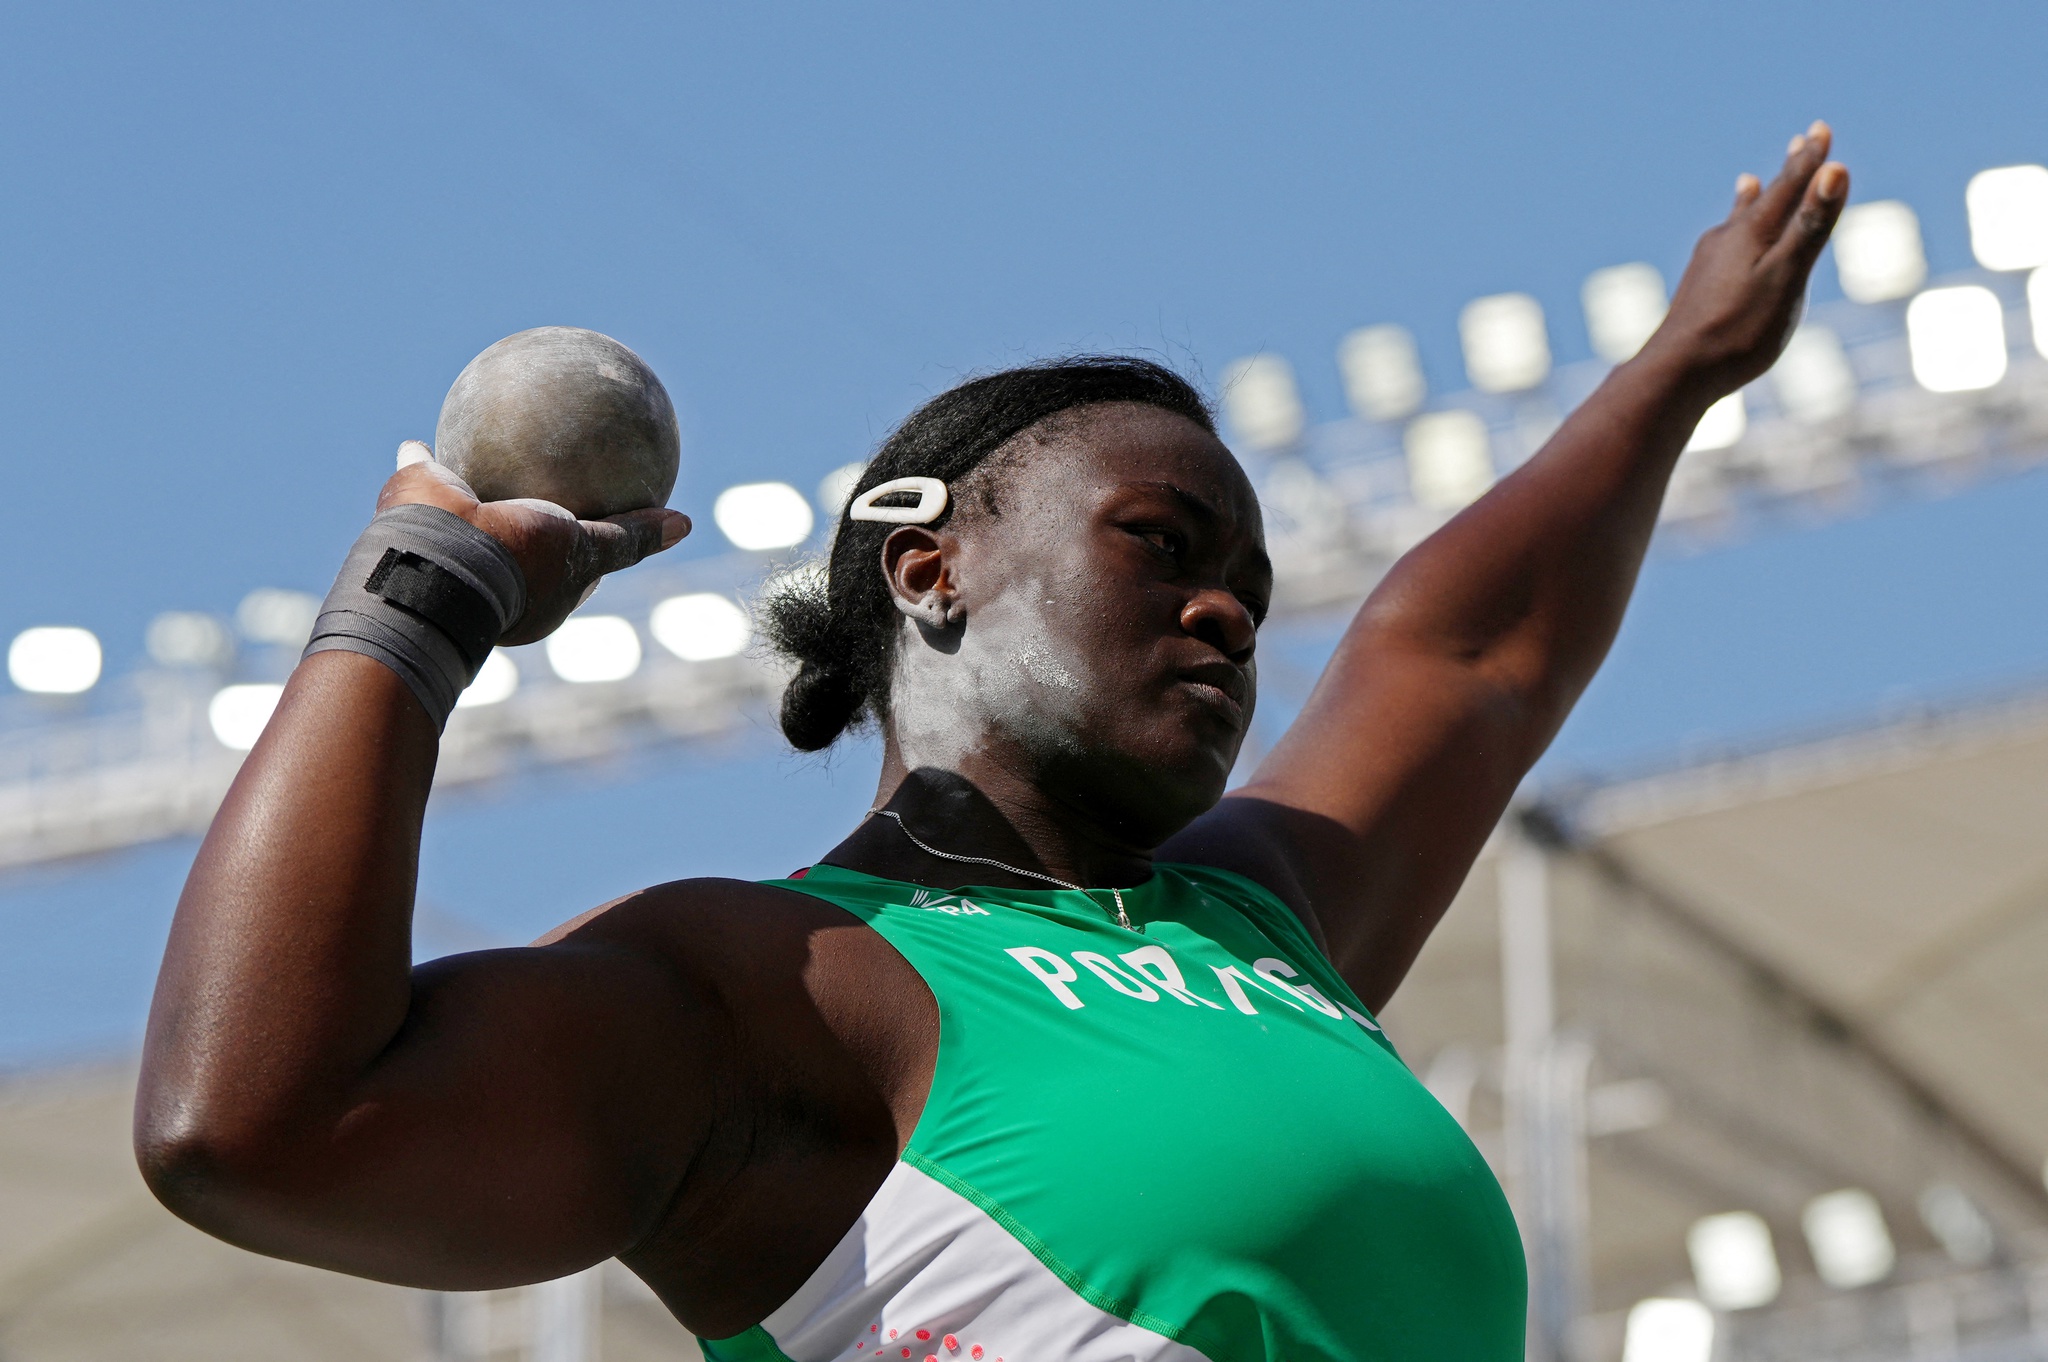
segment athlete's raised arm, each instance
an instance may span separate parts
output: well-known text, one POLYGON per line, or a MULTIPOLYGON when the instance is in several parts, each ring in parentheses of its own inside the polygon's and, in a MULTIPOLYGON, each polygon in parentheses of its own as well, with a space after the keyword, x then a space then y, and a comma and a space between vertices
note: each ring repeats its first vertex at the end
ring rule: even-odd
POLYGON ((1662 326, 1638 356, 1615 369, 1540 452, 1397 564, 1354 620, 1300 717, 1241 790, 1163 849, 1162 857, 1209 861, 1238 869, 1274 887, 1319 925, 1338 966, 1374 1009, 1389 998, 1449 902, 1520 781, 1547 746, 1603 658, 1619 626, 1677 457, 1705 409, 1773 364, 1800 313, 1809 273, 1848 195, 1847 170, 1827 160, 1831 133, 1819 123, 1792 144, 1780 175, 1767 187, 1743 175, 1730 216, 1701 238, 1662 326))

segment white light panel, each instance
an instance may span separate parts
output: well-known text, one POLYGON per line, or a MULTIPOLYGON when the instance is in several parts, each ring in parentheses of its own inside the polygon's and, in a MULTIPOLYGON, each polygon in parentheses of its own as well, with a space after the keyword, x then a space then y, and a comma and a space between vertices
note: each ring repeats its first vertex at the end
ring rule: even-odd
POLYGON ((1495 478, 1487 429, 1477 414, 1459 409, 1421 415, 1410 422, 1403 436, 1411 494, 1419 505, 1438 511, 1454 511, 1477 499, 1491 487, 1495 478))
POLYGON ((1895 1249, 1877 1200, 1866 1190, 1851 1188, 1820 1195, 1808 1203, 1802 1214, 1802 1224, 1818 1273, 1828 1285, 1841 1289, 1851 1289, 1876 1283, 1889 1275, 1896 1261, 1895 1249))
POLYGON ((1876 303, 1909 296, 1926 281, 1927 266, 1917 217, 1909 205, 1893 199, 1850 206, 1843 211, 1831 241, 1841 289, 1853 302, 1876 303))
POLYGON ((457 709, 484 707, 500 703, 510 698, 518 688, 520 677, 516 664, 500 650, 493 650, 488 656, 475 677, 456 700, 457 709))
POLYGON ((1404 327, 1386 323, 1351 331, 1339 345, 1338 360, 1349 405, 1356 414, 1368 420, 1387 422, 1404 419, 1420 409, 1428 393, 1414 336, 1404 327))
POLYGON ((102 670, 102 651, 96 636, 86 629, 67 626, 44 626, 25 629, 12 640, 7 657, 9 677, 17 688, 27 692, 45 694, 79 694, 93 688, 102 670))
POLYGON ((1605 268, 1589 275, 1582 287, 1582 303, 1594 352, 1613 365, 1632 358, 1660 325, 1668 308, 1665 280, 1652 265, 1638 262, 1605 268))
POLYGON ((2038 353, 2048 359, 2048 266, 2044 266, 2033 271, 2028 278, 2027 294, 2033 342, 2038 353))
POLYGON ((816 520, 810 504, 795 488, 783 482, 762 482, 732 486, 721 493, 714 503, 713 515, 716 525, 735 546, 747 551, 768 551, 791 547, 804 541, 810 534, 816 520))
POLYGON ((1728 448, 1739 442, 1746 432, 1747 424, 1746 404, 1741 389, 1713 403, 1702 417, 1684 449, 1687 453, 1728 448))
POLYGON ((1519 292, 1479 298, 1466 305, 1460 316, 1460 334, 1468 375, 1476 388, 1486 392, 1508 393, 1526 390, 1542 383, 1550 371, 1551 358, 1541 305, 1533 297, 1519 292))
POLYGON ((1960 1188, 1948 1183, 1934 1183, 1925 1188, 1918 1199, 1918 1209, 1924 1223, 1954 1262, 1963 1267, 1979 1267, 1990 1261, 1996 1250, 1996 1236, 1991 1223, 1970 1197, 1960 1188))
POLYGON ((1764 1305, 1776 1298, 1783 1282, 1768 1224, 1752 1212, 1734 1211, 1703 1217, 1689 1228, 1686 1245, 1700 1296, 1708 1305, 1727 1310, 1746 1309, 1764 1305))
POLYGON ((209 614, 177 611, 160 614, 151 621, 145 635, 146 651, 153 661, 164 666, 200 666, 223 667, 232 659, 234 652, 233 640, 226 626, 209 614))
POLYGON ((572 616, 547 638, 544 649, 550 666, 562 680, 574 683, 596 683, 618 681, 634 675, 643 659, 640 641, 630 621, 615 615, 572 616))
POLYGON ((302 647, 309 638, 319 610, 320 600, 306 593, 272 588, 259 588, 246 595, 236 610, 236 626, 244 636, 254 641, 289 647, 302 647))
POLYGON ((1637 1302, 1628 1313, 1625 1329, 1622 1362, 1712 1362, 1716 1322, 1711 1311, 1698 1301, 1681 1298, 1650 1298, 1637 1302))
POLYGON ((1982 171, 1971 179, 1965 193, 1973 254, 1984 268, 2002 271, 2032 269, 2048 263, 2048 166, 2020 165, 1982 171))
POLYGON ((1930 391, 1944 393, 1977 390, 1992 387, 2004 377, 2008 363, 2002 306, 1987 287, 1968 285, 1927 290, 1915 297, 1908 307, 1906 317, 1911 364, 1916 380, 1930 391))
POLYGON ((1307 422, 1291 366, 1280 356, 1263 353, 1235 360, 1226 368, 1221 393, 1226 418, 1233 433, 1252 448, 1266 452, 1285 448, 1300 438, 1307 422))
POLYGON ((1857 384, 1845 350, 1837 334, 1826 327, 1811 324, 1798 327, 1770 373, 1777 393, 1786 410, 1797 419, 1813 424, 1845 415, 1855 403, 1857 384))
POLYGON ((664 599, 652 610, 649 630, 664 648, 684 661, 705 661, 734 656, 743 651, 751 640, 751 625, 745 613, 732 599, 713 593, 693 593, 664 599))
POLYGON ((208 721, 213 734, 222 745, 237 751, 247 751, 255 745, 277 706, 283 689, 281 685, 264 683, 230 685, 216 692, 208 704, 208 721))
POLYGON ((866 467, 865 462, 854 462, 840 466, 829 473, 819 482, 816 493, 818 505, 829 518, 836 518, 844 512, 846 505, 866 467))

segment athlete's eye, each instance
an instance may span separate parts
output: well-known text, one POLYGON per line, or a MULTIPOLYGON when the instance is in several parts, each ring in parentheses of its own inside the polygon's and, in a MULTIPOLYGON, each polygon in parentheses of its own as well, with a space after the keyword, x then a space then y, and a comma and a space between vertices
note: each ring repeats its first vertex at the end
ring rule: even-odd
POLYGON ((1171 530, 1154 527, 1138 529, 1136 533, 1152 547, 1168 557, 1177 561, 1184 555, 1186 548, 1186 540, 1179 534, 1171 530))

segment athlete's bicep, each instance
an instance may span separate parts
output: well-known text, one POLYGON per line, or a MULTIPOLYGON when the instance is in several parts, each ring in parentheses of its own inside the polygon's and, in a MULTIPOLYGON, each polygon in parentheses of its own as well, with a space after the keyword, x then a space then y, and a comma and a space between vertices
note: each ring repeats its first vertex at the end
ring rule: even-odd
POLYGON ((415 968, 406 1020, 388 1047, 352 1085, 340 1110, 310 1112, 288 1133, 258 1132, 249 1153, 215 1147, 215 1168, 187 1159, 195 1197, 175 1207, 218 1235, 265 1253, 389 1281, 443 1289, 479 1289, 560 1277, 625 1250, 656 1228, 707 1130, 720 1059, 718 1003, 636 932, 630 901, 580 922, 543 945, 450 956, 415 968))

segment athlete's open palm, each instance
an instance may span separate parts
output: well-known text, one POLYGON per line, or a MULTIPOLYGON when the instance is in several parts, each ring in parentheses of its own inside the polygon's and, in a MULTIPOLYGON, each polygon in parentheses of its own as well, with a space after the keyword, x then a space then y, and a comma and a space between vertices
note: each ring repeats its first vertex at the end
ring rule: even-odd
POLYGON ((1827 160, 1832 131, 1818 121, 1806 133, 1794 139, 1779 175, 1766 187, 1748 173, 1738 179, 1735 204, 1727 219, 1703 235, 1673 298, 1667 321, 1652 344, 1688 347, 1701 372, 1726 392, 1757 378, 1776 361, 1799 318, 1811 270, 1846 201, 1847 169, 1827 160))

